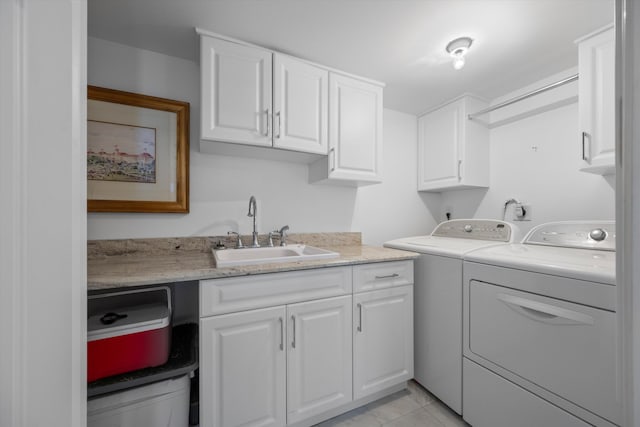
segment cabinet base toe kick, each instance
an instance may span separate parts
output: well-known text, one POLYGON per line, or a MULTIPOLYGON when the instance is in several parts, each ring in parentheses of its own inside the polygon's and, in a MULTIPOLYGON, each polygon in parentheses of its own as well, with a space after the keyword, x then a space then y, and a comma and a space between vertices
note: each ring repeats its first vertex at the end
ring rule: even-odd
POLYGON ((357 400, 350 402, 339 407, 318 415, 296 423, 287 424, 287 427, 309 427, 343 414, 366 405, 370 403, 388 396, 408 388, 408 381, 403 381, 403 382, 357 400))

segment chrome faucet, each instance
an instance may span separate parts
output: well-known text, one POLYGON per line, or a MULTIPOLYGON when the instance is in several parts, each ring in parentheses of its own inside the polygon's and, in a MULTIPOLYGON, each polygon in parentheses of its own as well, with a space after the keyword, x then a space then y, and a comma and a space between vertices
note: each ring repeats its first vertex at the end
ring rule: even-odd
POLYGON ((258 234, 256 228, 257 205, 255 197, 252 194, 249 201, 249 208, 247 216, 253 217, 253 225, 252 240, 252 244, 249 246, 255 248, 260 247, 258 241, 258 234))

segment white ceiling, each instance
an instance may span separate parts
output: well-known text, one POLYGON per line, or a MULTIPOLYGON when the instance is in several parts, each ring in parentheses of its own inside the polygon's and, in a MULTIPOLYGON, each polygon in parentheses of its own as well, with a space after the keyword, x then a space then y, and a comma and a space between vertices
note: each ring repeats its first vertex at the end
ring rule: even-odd
POLYGON ((490 100, 555 73, 578 65, 575 39, 613 21, 615 0, 88 0, 89 35, 198 62, 198 41, 193 27, 202 28, 386 83, 384 104, 386 108, 417 114, 465 92, 473 93, 490 100), (455 71, 445 50, 448 41, 461 36, 470 36, 474 42, 468 54, 465 69, 455 71))

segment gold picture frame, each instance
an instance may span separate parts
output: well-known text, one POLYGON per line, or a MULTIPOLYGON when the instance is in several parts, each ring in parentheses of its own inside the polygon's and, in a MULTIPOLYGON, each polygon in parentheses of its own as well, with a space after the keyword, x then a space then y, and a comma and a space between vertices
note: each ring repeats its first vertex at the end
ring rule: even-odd
POLYGON ((89 212, 189 213, 189 103, 88 85, 87 124, 87 203, 89 212))

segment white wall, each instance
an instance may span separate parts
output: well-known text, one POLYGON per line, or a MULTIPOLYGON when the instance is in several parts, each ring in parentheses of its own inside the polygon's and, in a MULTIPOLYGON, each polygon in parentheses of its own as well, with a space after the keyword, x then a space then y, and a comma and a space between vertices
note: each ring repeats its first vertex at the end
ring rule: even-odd
POLYGON ((352 228, 357 231, 362 230, 364 240, 371 244, 381 244, 393 238, 429 234, 438 222, 436 217, 440 209, 441 197, 439 193, 418 193, 416 189, 417 185, 417 118, 412 115, 384 109, 383 182, 380 184, 361 188, 357 193, 352 228))
POLYGON ((185 101, 191 105, 190 214, 151 214, 89 213, 88 218, 88 239, 101 239, 141 237, 159 237, 226 234, 228 230, 239 230, 243 235, 251 232, 251 219, 246 216, 249 197, 254 194, 258 201, 258 231, 266 232, 288 224, 293 232, 362 231, 364 243, 381 244, 385 239, 414 234, 423 234, 432 229, 435 223, 426 207, 437 206, 439 195, 419 195, 415 190, 416 117, 384 109, 384 139, 383 184, 358 189, 331 185, 311 185, 307 183, 307 165, 302 164, 202 154, 197 151, 199 136, 199 68, 196 63, 90 37, 88 51, 88 84, 185 101))
MULTIPOLYGON (((549 221, 585 219, 615 219, 615 179, 578 171, 582 167, 580 135, 578 121, 577 83, 572 83, 499 111, 491 116, 490 123, 504 123, 490 129, 490 189, 451 191, 442 194, 442 209, 452 208, 454 218, 475 217, 501 219, 505 202, 512 197, 532 205, 532 222, 516 222, 524 233, 535 225, 549 221), (518 119, 509 123, 514 116, 518 119)), ((548 78, 494 101, 493 104, 561 79, 575 70, 548 78)), ((513 220, 513 208, 507 211, 507 220, 513 220)))

